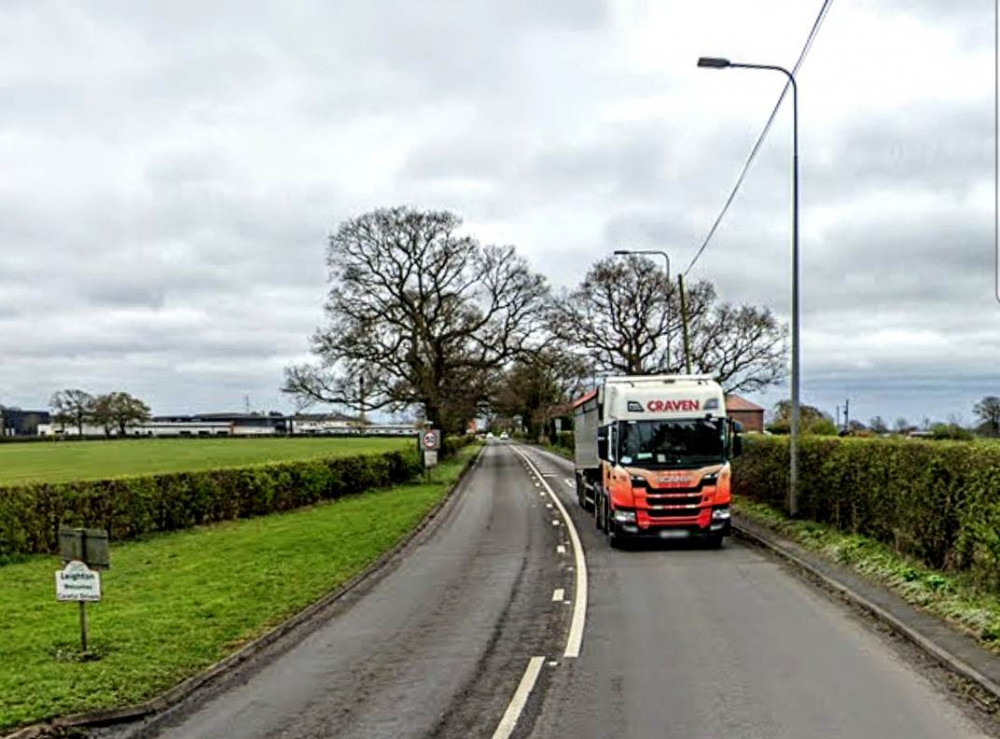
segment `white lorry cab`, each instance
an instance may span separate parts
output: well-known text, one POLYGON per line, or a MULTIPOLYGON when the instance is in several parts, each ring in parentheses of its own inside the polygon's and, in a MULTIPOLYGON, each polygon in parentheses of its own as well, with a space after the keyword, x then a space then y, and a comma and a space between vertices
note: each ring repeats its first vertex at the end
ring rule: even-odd
POLYGON ((597 389, 574 402, 575 462, 576 489, 580 505, 595 512, 596 526, 607 533, 613 546, 630 537, 682 538, 701 535, 717 546, 730 531, 730 459, 740 453, 739 425, 727 419, 723 389, 709 376, 691 375, 609 377, 597 389))

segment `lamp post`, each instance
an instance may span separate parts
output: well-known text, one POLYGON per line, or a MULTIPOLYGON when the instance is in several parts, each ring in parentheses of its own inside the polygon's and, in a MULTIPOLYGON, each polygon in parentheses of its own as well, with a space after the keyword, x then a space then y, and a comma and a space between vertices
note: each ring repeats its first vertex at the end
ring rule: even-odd
POLYGON ((799 360, 800 352, 799 329, 799 194, 797 84, 794 74, 781 66, 735 63, 723 58, 709 57, 701 57, 698 61, 698 67, 719 69, 732 68, 758 69, 780 72, 787 78, 791 85, 793 93, 793 213, 792 256, 792 338, 791 397, 792 411, 790 441, 790 481, 788 503, 790 516, 795 516, 798 511, 798 460, 800 424, 800 369, 799 360))
MULTIPOLYGON (((639 255, 659 255, 664 258, 666 266, 666 276, 668 285, 671 285, 671 273, 669 256, 665 251, 659 250, 633 250, 619 249, 614 252, 616 256, 639 255)), ((670 343, 670 332, 668 328, 667 334, 666 357, 668 370, 669 369, 671 360, 670 343)), ((668 311, 669 309, 669 300, 668 302, 668 311)))

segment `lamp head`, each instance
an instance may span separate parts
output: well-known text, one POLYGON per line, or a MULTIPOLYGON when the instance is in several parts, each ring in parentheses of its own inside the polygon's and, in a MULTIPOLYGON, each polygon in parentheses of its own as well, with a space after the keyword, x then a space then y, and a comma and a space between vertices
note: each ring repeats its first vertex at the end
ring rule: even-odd
POLYGON ((713 57, 700 57, 697 62, 697 66, 703 68, 726 68, 732 65, 728 59, 713 57))

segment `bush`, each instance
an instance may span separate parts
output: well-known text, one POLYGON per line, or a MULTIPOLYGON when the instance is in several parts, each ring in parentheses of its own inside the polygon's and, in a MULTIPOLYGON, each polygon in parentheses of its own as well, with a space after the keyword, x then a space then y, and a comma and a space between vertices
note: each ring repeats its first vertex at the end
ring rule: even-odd
MULTIPOLYGON (((978 584, 1000 589, 1000 447, 971 442, 803 437, 800 441, 800 477, 799 510, 802 517, 832 525, 844 531, 870 536, 931 566, 969 573, 978 584)), ((784 509, 788 487, 788 440, 784 438, 745 438, 745 454, 734 463, 733 490, 737 494, 784 509)))
POLYGON ((176 530, 213 522, 268 514, 408 481, 422 469, 414 452, 394 452, 380 454, 271 464, 265 466, 68 483, 39 483, 13 487, 0 487, 0 561, 17 554, 56 552, 59 526, 84 526, 107 529, 111 539, 120 541, 148 533, 176 530))

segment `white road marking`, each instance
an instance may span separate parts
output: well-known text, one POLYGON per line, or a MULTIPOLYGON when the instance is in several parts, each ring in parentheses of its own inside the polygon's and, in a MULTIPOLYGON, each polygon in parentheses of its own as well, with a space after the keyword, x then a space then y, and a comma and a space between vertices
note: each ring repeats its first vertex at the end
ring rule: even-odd
POLYGON ((564 478, 564 482, 571 488, 575 488, 575 482, 572 480, 568 478, 564 478))
POLYGON ((546 503, 546 507, 549 509, 553 508, 553 505, 550 503, 546 503))
POLYGON ((565 592, 563 588, 558 588, 553 591, 552 601, 563 601, 565 592))
POLYGON ((557 527, 560 525, 560 521, 558 519, 555 519, 552 521, 552 525, 557 527))
MULTIPOLYGON (((584 551, 579 536, 570 516, 558 497, 546 481, 542 478, 543 484, 565 521, 574 551, 575 571, 574 604, 569 633, 564 654, 565 658, 575 658, 579 656, 581 649, 586 617, 586 611, 588 596, 588 576, 584 551)), ((531 460, 514 446, 514 451, 525 460, 531 470, 537 475, 538 472, 531 460)))
POLYGON ((511 736, 522 711, 533 688, 545 660, 544 656, 535 656, 530 658, 529 662, 518 686, 502 718, 493 735, 493 739, 506 739, 511 736))
POLYGON ((557 546, 557 553, 560 554, 565 554, 566 550, 565 546, 561 544, 557 546))

